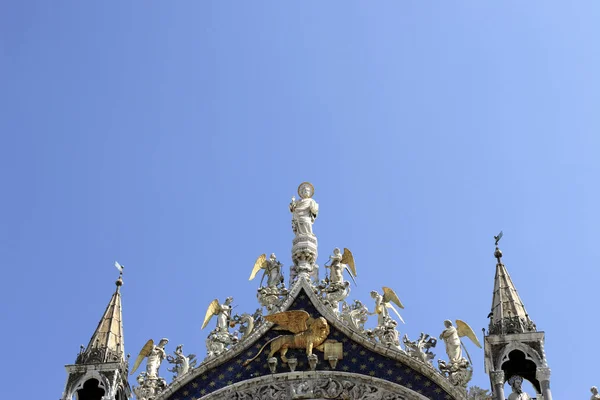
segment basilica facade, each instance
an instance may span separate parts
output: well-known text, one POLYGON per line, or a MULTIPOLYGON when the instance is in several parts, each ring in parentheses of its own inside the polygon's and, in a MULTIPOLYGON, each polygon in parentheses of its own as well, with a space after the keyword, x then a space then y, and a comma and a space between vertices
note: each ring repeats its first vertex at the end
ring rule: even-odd
POLYGON ((369 299, 347 302, 351 284, 357 274, 353 254, 349 249, 336 249, 321 268, 317 267, 318 241, 312 229, 319 212, 312 184, 305 182, 298 187, 298 201, 294 197, 289 205, 294 236, 292 243, 292 263, 287 281, 283 273, 283 265, 274 254, 263 254, 256 260, 250 279, 262 277, 256 294, 260 307, 255 313, 233 314, 231 298, 213 300, 208 308, 202 327, 212 328, 206 340, 206 356, 201 362, 178 346, 170 355, 167 351, 168 340, 147 341, 131 366, 123 348, 123 325, 121 307, 122 268, 115 290, 87 347, 83 346, 74 363, 66 366, 67 378, 61 400, 126 400, 134 397, 139 400, 336 399, 385 399, 390 400, 467 399, 467 387, 474 371, 466 349, 475 346, 484 348, 486 372, 489 376, 493 399, 526 400, 531 398, 551 400, 550 371, 544 350, 544 335, 529 317, 504 264, 498 242, 502 235, 496 237, 496 271, 489 327, 482 346, 472 329, 463 320, 445 321, 445 329, 437 338, 422 334, 417 338, 400 337, 397 327, 403 306, 393 289, 385 286, 371 293, 369 299), (527 394, 520 389, 523 380, 529 381, 538 393, 527 394), (446 355, 434 362, 433 348, 439 342, 446 355), (171 382, 161 376, 168 363, 176 376, 171 382), (365 323, 370 316, 377 318, 377 326, 367 330, 365 323), (133 387, 127 380, 130 369, 138 373, 133 387), (512 393, 504 393, 505 382, 510 382, 512 393), (319 269, 326 270, 325 277, 319 277, 319 269))

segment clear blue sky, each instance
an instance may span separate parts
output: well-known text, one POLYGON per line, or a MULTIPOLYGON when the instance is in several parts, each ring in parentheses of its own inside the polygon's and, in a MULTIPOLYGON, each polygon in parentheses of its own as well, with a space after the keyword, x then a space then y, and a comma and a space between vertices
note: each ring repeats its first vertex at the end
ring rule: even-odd
MULTIPOLYGON (((322 264, 333 247, 349 247, 355 255, 360 278, 350 297, 367 301, 369 291, 388 283, 406 305, 401 333, 414 338, 422 331, 438 335, 446 318, 467 320, 479 334, 490 308, 495 264, 492 237, 503 228, 504 261, 534 322, 547 334, 546 348, 555 399, 587 398, 590 385, 600 385, 597 303, 600 272, 598 266, 600 103, 600 2, 538 1, 444 1, 174 2, 6 1, 0 4, 0 179, 0 259, 4 270, 0 338, 4 346, 0 375, 7 381, 2 396, 16 399, 33 384, 43 398, 59 399, 67 377, 63 365, 73 362, 80 346, 88 341, 114 289, 116 259, 127 267, 123 292, 126 350, 134 357, 148 338, 170 337, 169 352, 178 344, 204 357, 207 331, 199 331, 208 302, 233 295, 239 311, 254 311, 256 282, 246 281, 258 254, 274 252, 289 266, 292 235, 287 204, 301 181, 312 181, 322 210, 315 226, 322 264)), ((477 367, 473 383, 488 387, 482 352, 470 346, 477 367)))

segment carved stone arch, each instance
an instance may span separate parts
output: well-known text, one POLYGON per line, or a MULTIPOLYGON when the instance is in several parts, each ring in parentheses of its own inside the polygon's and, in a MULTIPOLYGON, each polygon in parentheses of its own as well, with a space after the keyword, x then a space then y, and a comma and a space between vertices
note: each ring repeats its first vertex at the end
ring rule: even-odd
POLYGON ((516 350, 521 352, 525 355, 525 359, 529 360, 535 363, 536 367, 542 367, 544 364, 540 355, 535 349, 520 342, 513 342, 506 345, 502 350, 497 360, 495 368, 497 370, 501 370, 503 364, 509 360, 509 355, 511 352, 516 350))
POLYGON ((543 361, 539 354, 535 349, 520 342, 514 342, 508 344, 502 351, 497 362, 497 370, 503 370, 505 374, 505 379, 508 380, 514 375, 518 375, 532 384, 538 393, 541 393, 541 386, 536 373, 539 368, 543 367, 543 361))
POLYGON ((66 397, 68 399, 72 399, 75 394, 78 390, 82 389, 85 383, 90 380, 94 379, 98 381, 98 387, 104 390, 106 398, 110 393, 110 383, 106 377, 95 370, 89 370, 72 385, 66 397))
POLYGON ((259 400, 320 399, 344 399, 348 400, 369 399, 410 400, 428 400, 428 398, 404 386, 381 379, 354 373, 331 371, 320 371, 307 373, 285 373, 260 377, 236 383, 204 396, 199 400, 229 400, 246 399, 259 400))

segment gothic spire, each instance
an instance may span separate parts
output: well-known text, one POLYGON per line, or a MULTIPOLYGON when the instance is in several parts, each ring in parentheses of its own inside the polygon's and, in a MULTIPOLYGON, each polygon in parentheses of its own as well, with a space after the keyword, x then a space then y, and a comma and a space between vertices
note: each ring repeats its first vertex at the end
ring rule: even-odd
POLYGON ((488 317, 490 318, 489 330, 489 334, 501 334, 520 333, 536 331, 535 324, 530 319, 508 272, 501 260, 502 256, 502 252, 497 245, 502 233, 496 237, 496 248, 494 254, 497 260, 491 312, 488 317))
POLYGON ((88 345, 77 357, 76 364, 103 363, 120 361, 125 362, 121 299, 120 288, 123 284, 122 273, 123 275, 123 267, 116 263, 115 264, 120 271, 119 277, 115 283, 116 289, 111 298, 97 327, 92 336, 88 345))

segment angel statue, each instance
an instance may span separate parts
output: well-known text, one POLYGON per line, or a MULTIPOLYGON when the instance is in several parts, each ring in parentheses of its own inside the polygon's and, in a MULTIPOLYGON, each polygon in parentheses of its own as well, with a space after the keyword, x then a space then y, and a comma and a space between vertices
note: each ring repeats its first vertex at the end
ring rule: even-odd
POLYGON ((292 229, 296 236, 301 235, 313 235, 312 226, 318 214, 318 204, 312 198, 314 191, 313 185, 308 182, 303 182, 298 189, 298 193, 302 200, 296 200, 293 195, 289 208, 292 215, 292 229))
POLYGON ((174 378, 176 378, 186 374, 191 368, 195 367, 196 363, 196 354, 190 354, 186 357, 183 352, 183 345, 179 345, 174 352, 174 356, 168 355, 166 356, 167 360, 170 364, 176 364, 173 368, 167 370, 174 373, 174 378))
POLYGON ((404 309, 403 305, 394 291, 390 288, 386 287, 382 287, 383 295, 378 293, 377 291, 372 291, 371 296, 375 301, 375 309, 373 313, 369 313, 369 315, 378 315, 378 326, 385 326, 391 319, 388 308, 392 309, 396 314, 400 320, 400 321, 404 323, 404 320, 396 309, 391 303, 392 302, 402 309, 404 309))
POLYGON ((251 274, 249 280, 253 280, 259 271, 263 270, 260 286, 257 292, 257 297, 260 304, 265 307, 269 313, 278 311, 280 306, 288 292, 285 287, 284 280, 282 273, 282 263, 278 261, 274 253, 267 259, 265 254, 260 255, 255 263, 251 274), (265 274, 267 277, 267 286, 263 286, 265 274))
POLYGON ((168 339, 164 338, 155 346, 152 339, 148 340, 141 350, 134 364, 132 371, 129 375, 133 375, 143 360, 147 357, 146 372, 146 379, 156 379, 158 376, 158 370, 162 362, 166 356, 164 346, 168 343, 168 339))
POLYGON ((228 329, 231 316, 233 297, 227 297, 223 304, 219 304, 218 299, 214 299, 209 305, 205 315, 204 321, 201 329, 204 329, 207 325, 211 318, 215 315, 217 316, 217 325, 216 330, 223 332, 228 332, 228 329))
POLYGON ((356 269, 353 256, 349 249, 345 248, 342 255, 339 248, 335 248, 327 263, 323 266, 330 269, 330 275, 327 277, 317 286, 319 290, 325 297, 326 302, 333 308, 336 313, 339 312, 339 302, 344 300, 350 294, 350 284, 344 280, 343 273, 345 269, 355 284, 356 269), (330 261, 331 265, 327 265, 330 261))
POLYGON ((229 327, 235 326, 235 322, 231 318, 233 297, 227 297, 223 304, 219 304, 218 299, 214 299, 209 305, 205 315, 204 321, 201 329, 204 329, 213 316, 217 315, 217 325, 214 330, 210 332, 206 340, 207 354, 207 358, 219 355, 229 346, 238 342, 238 338, 236 335, 229 332, 229 327))
POLYGON ((508 382, 512 389, 512 393, 508 396, 508 400, 531 400, 531 397, 527 393, 522 390, 522 386, 523 378, 518 375, 513 375, 508 381, 508 382))
POLYGON ((134 364, 130 374, 133 375, 136 371, 144 359, 147 358, 146 366, 146 370, 139 375, 137 379, 139 386, 132 389, 138 400, 148 400, 153 398, 165 389, 167 385, 165 379, 158 376, 158 371, 162 362, 166 356, 164 346, 168 343, 168 339, 164 338, 155 346, 152 339, 148 340, 141 350, 134 364))
POLYGON ((277 260, 276 256, 273 252, 267 261, 266 254, 259 256, 255 263, 251 274, 249 280, 253 280, 257 274, 259 270, 264 270, 261 280, 260 286, 262 287, 263 281, 266 274, 267 276, 267 288, 277 288, 278 286, 283 284, 284 280, 282 273, 282 263, 277 260))
POLYGON ((456 320, 456 327, 454 327, 451 320, 445 320, 444 324, 446 328, 438 337, 445 342, 446 350, 448 357, 448 363, 442 360, 438 360, 438 364, 440 371, 446 375, 452 384, 465 387, 472 376, 472 363, 469 355, 465 347, 460 338, 466 336, 476 345, 481 349, 481 345, 474 332, 468 324, 460 320, 456 320), (462 357, 462 348, 464 348, 469 361, 462 357))

